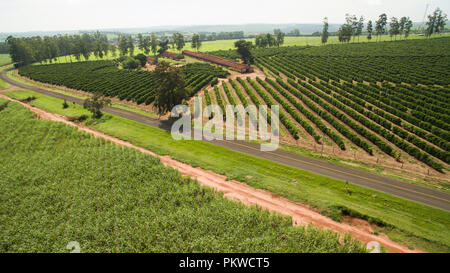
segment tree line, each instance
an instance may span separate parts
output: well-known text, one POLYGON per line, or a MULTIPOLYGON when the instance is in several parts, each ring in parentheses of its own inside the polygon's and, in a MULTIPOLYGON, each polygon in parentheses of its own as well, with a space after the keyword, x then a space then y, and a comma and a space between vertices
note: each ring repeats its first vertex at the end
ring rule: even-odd
POLYGON ((110 50, 114 55, 117 48, 109 43, 107 36, 97 32, 93 34, 71 35, 64 35, 48 36, 42 37, 38 36, 21 38, 16 38, 10 35, 6 40, 6 46, 13 62, 17 63, 18 66, 30 64, 36 62, 40 62, 41 63, 48 60, 50 62, 57 61, 57 57, 64 56, 72 61, 72 55, 79 61, 83 58, 88 61, 92 53, 97 57, 102 58, 107 55, 110 50))
MULTIPOLYGON (((371 40, 375 35, 378 41, 382 35, 388 34, 395 39, 399 36, 403 36, 406 40, 412 31, 413 23, 409 17, 404 16, 399 19, 396 17, 391 17, 388 23, 388 16, 383 12, 375 22, 369 20, 366 25, 364 16, 358 17, 354 15, 346 14, 345 22, 339 29, 337 34, 338 36, 339 42, 349 42, 353 39, 354 42, 356 38, 359 40, 364 31, 364 27, 366 27, 367 39, 371 40)), ((425 31, 425 36, 429 37, 434 34, 444 33, 447 19, 447 15, 439 7, 432 13, 434 14, 428 16, 428 22, 426 23, 427 27, 425 31)), ((321 35, 321 39, 323 44, 327 43, 330 34, 328 31, 328 19, 325 17, 323 24, 323 29, 321 35)))
MULTIPOLYGON (((130 35, 120 34, 117 40, 117 45, 111 43, 106 35, 97 31, 91 34, 87 33, 72 35, 39 36, 18 38, 11 36, 8 37, 5 42, 0 44, 0 48, 1 52, 10 54, 12 59, 18 66, 31 64, 36 62, 40 63, 45 62, 56 62, 60 56, 64 56, 66 60, 72 62, 72 56, 78 61, 84 60, 88 61, 93 54, 96 57, 102 59, 110 53, 114 57, 119 56, 134 56, 136 48, 148 55, 151 53, 156 56, 162 54, 170 48, 180 51, 185 47, 186 43, 184 35, 180 33, 175 33, 170 37, 159 37, 154 34, 148 35, 139 34, 135 36, 130 35)), ((195 33, 192 38, 192 48, 198 50, 202 47, 201 35, 195 33)))
POLYGON ((269 33, 265 34, 261 34, 255 37, 255 47, 260 48, 275 47, 273 46, 279 47, 284 44, 284 39, 286 35, 279 29, 275 29, 273 35, 269 33))

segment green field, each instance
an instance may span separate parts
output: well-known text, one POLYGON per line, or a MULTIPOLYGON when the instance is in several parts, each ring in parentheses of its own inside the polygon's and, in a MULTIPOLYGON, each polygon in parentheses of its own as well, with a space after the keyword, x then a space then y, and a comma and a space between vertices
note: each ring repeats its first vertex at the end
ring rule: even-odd
POLYGON ((79 131, 75 128, 61 123, 36 119, 34 114, 19 104, 0 99, 0 156, 3 162, 0 166, 2 181, 0 188, 2 193, 0 205, 2 229, 0 236, 0 252, 68 252, 66 247, 69 242, 78 241, 82 252, 290 252, 298 253, 309 252, 364 252, 363 246, 347 237, 342 244, 338 234, 313 228, 293 227, 291 219, 227 200, 210 189, 201 188, 195 181, 184 178, 175 170, 163 166, 158 159, 129 148, 121 147, 79 131))
POLYGON ((2 66, 6 64, 8 64, 12 62, 10 57, 9 54, 0 54, 0 66, 2 66))
MULTIPOLYGON (((244 182, 256 188, 264 189, 298 202, 309 204, 319 209, 325 214, 339 221, 345 211, 380 224, 384 227, 380 230, 393 238, 410 246, 414 246, 431 251, 450 251, 450 212, 437 209, 375 191, 352 185, 349 191, 344 182, 328 178, 236 152, 223 148, 202 142, 194 141, 175 141, 168 132, 115 116, 106 114, 100 121, 87 120, 86 125, 92 128, 142 147, 147 148, 160 155, 169 155, 180 161, 225 175, 229 178, 244 182)), ((15 91, 6 93, 12 97, 22 99, 32 96, 38 98, 31 104, 54 113, 71 116, 89 113, 78 105, 70 105, 69 109, 62 109, 60 100, 29 91, 15 91)))

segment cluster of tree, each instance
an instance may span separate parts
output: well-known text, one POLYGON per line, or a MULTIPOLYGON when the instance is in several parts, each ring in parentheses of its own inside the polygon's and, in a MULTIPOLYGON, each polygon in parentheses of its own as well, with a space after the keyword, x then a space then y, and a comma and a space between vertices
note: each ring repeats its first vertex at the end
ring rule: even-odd
POLYGON ((339 29, 338 34, 338 38, 340 42, 349 42, 352 38, 352 36, 354 40, 357 36, 358 37, 358 41, 363 31, 364 25, 364 18, 362 15, 359 19, 354 15, 346 14, 346 23, 342 25, 339 29))
POLYGON ((402 35, 406 38, 408 37, 411 31, 411 29, 413 25, 411 19, 408 17, 402 17, 399 21, 396 17, 392 17, 391 20, 389 33, 391 37, 393 36, 396 38, 397 35, 402 35))
POLYGON ((137 69, 141 67, 145 67, 145 66, 147 62, 147 56, 141 53, 135 56, 122 56, 116 60, 121 64, 124 69, 137 69))
POLYGON ((129 55, 128 54, 133 57, 135 48, 134 41, 133 37, 130 35, 128 36, 124 35, 120 35, 118 43, 118 46, 121 56, 129 55))
MULTIPOLYGON (((158 54, 158 49, 159 41, 156 35, 154 34, 149 35, 144 37, 142 34, 138 34, 137 38, 138 40, 138 48, 142 51, 148 56, 151 51, 155 56, 157 52, 158 54)), ((123 43, 125 47, 125 42, 123 42, 123 43)))
POLYGON ((198 51, 202 45, 202 42, 199 34, 194 34, 192 38, 192 42, 191 46, 192 48, 197 50, 198 51))
POLYGON ((244 31, 235 31, 233 32, 224 32, 216 33, 214 32, 210 34, 206 33, 200 33, 200 40, 203 41, 207 41, 224 40, 237 39, 241 39, 245 37, 244 31))
POLYGON ((287 36, 291 36, 296 37, 300 36, 300 34, 301 34, 299 29, 295 29, 293 30, 288 33, 287 32, 287 36))
POLYGON ((172 48, 176 49, 176 50, 180 51, 184 48, 185 44, 184 35, 180 33, 174 33, 171 40, 172 44, 172 48))
POLYGON ((440 33, 444 32, 447 20, 447 14, 443 13, 443 11, 438 7, 433 13, 433 14, 428 16, 428 20, 427 25, 426 34, 427 38, 435 33, 440 33))
MULTIPOLYGON (((364 26, 364 18, 362 15, 359 19, 354 15, 346 14, 346 23, 340 27, 338 32, 339 42, 349 42, 353 37, 353 41, 357 36, 358 38, 362 35, 364 26)), ((395 37, 398 35, 402 35, 406 38, 408 37, 411 31, 412 26, 412 22, 409 17, 402 17, 399 21, 396 17, 392 17, 389 26, 389 34, 395 37)), ((386 14, 381 14, 378 19, 375 23, 375 29, 371 20, 367 24, 367 39, 371 40, 374 34, 379 38, 380 36, 385 34, 388 32, 387 27, 388 23, 388 19, 386 14)))
POLYGON ((44 36, 43 38, 39 36, 22 38, 16 38, 12 36, 9 36, 6 41, 6 45, 13 61, 19 64, 16 65, 26 65, 35 62, 51 61, 56 61, 57 57, 64 56, 69 57, 71 61, 72 55, 78 60, 80 61, 82 57, 87 61, 93 52, 96 57, 103 58, 110 50, 114 55, 116 51, 116 47, 111 45, 105 35, 104 35, 97 32, 93 34, 71 35, 44 36))
POLYGON ((262 48, 273 47, 275 46, 279 47, 284 44, 285 33, 284 33, 279 29, 275 29, 274 31, 274 35, 270 34, 270 33, 258 35, 255 40, 255 46, 258 48, 262 48))

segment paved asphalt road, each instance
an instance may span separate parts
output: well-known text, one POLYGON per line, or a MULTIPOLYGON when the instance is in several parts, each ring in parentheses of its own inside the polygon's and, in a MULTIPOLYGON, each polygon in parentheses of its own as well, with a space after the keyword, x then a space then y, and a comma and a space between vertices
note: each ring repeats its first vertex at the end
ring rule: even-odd
MULTIPOLYGON (((265 152, 261 152, 258 144, 242 141, 207 141, 210 143, 243 153, 287 165, 292 167, 337 179, 390 194, 445 210, 450 211, 450 194, 417 185, 362 171, 299 155, 283 151, 265 152)), ((168 131, 170 127, 168 123, 142 115, 116 108, 107 107, 103 111, 112 114, 151 126, 160 128, 168 131)), ((20 88, 34 91, 57 98, 62 99, 82 105, 83 100, 46 90, 41 88, 28 86, 20 83, 8 78, 5 70, 0 73, 0 78, 5 81, 20 88)))

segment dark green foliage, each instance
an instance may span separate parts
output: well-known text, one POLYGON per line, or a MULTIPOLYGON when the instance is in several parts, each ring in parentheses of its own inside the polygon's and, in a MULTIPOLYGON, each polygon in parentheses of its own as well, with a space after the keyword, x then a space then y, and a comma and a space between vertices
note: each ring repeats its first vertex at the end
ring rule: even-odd
POLYGON ((125 69, 127 69, 131 70, 140 68, 141 64, 141 61, 137 59, 131 57, 127 57, 122 63, 122 67, 125 69))
POLYGON ((251 52, 251 49, 253 49, 253 43, 245 40, 240 40, 235 42, 235 46, 240 57, 245 64, 253 64, 254 62, 254 58, 251 52))
MULTIPOLYGON (((122 100, 134 101, 138 104, 150 104, 154 101, 155 89, 156 84, 152 72, 118 69, 116 64, 112 61, 92 61, 75 63, 44 65, 35 65, 23 67, 19 69, 19 74, 41 82, 64 86, 93 93, 100 92, 105 96, 113 97, 117 97, 122 100)), ((206 64, 195 63, 186 65, 183 70, 187 84, 196 83, 195 86, 190 85, 189 88, 197 91, 206 86, 215 77, 225 77, 228 73, 219 67, 206 64), (211 79, 193 82, 200 77, 208 77, 211 79)))
POLYGON ((140 66, 145 67, 145 66, 147 62, 147 56, 141 53, 137 55, 134 58, 140 62, 140 66))

